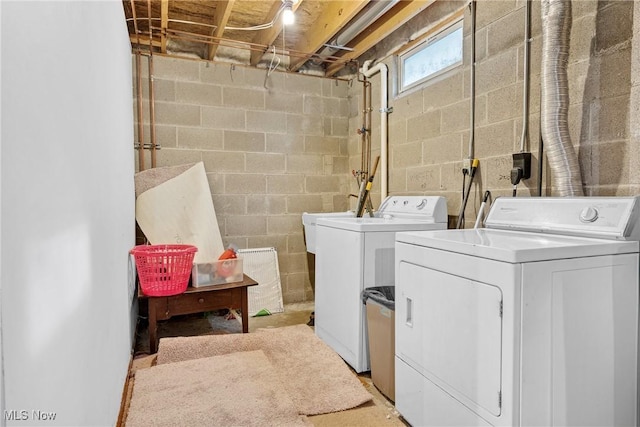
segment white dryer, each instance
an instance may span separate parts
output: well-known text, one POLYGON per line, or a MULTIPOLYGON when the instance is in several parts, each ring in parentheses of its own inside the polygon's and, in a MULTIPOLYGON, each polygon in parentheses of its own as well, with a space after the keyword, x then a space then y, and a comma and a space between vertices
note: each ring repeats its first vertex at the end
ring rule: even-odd
POLYGON ((445 198, 433 196, 394 196, 386 198, 374 217, 352 218, 318 218, 316 227, 315 328, 316 335, 334 349, 357 373, 370 370, 365 310, 361 298, 362 289, 378 286, 393 286, 395 281, 395 234, 399 231, 446 229, 448 218, 445 198))
POLYGON ((560 426, 636 426, 639 258, 638 235, 639 231, 639 198, 498 198, 488 214, 485 229, 398 233, 396 249, 396 408, 409 423, 416 426, 560 426))

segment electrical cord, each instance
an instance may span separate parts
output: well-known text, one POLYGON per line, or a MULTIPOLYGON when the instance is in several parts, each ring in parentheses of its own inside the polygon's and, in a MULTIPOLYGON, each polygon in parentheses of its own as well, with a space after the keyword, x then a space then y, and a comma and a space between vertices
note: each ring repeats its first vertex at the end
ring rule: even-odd
POLYGON ((513 197, 516 197, 517 191, 517 186, 520 182, 523 177, 524 173, 523 169, 518 167, 511 169, 511 175, 510 173, 511 181, 512 185, 513 183, 513 197))
MULTIPOLYGON (((467 168, 463 168, 462 170, 463 176, 462 186, 461 197, 461 203, 465 203, 466 182, 467 175, 469 174, 469 170, 467 168)), ((460 224, 464 225, 464 210, 463 208, 460 214, 459 213, 458 222, 456 228, 460 228, 460 224), (461 222, 460 218, 462 218, 461 222)))
POLYGON ((475 174, 479 165, 479 159, 472 159, 471 166, 469 172, 469 180, 466 187, 466 191, 463 192, 464 196, 463 201, 459 215, 456 228, 459 229, 463 227, 464 221, 464 214, 469 197, 471 190, 471 188, 475 174))

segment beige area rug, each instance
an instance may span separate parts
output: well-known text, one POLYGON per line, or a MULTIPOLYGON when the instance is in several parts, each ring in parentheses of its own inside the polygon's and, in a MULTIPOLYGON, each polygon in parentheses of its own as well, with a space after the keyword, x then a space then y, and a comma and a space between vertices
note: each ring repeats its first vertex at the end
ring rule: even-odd
POLYGON ((288 394, 293 401, 300 414, 311 415, 335 412, 353 408, 369 401, 373 398, 338 354, 316 337, 312 329, 305 325, 296 325, 279 328, 261 329, 253 333, 243 334, 166 338, 160 340, 157 361, 158 365, 211 356, 240 352, 262 350, 276 370, 288 394))
POLYGON ((138 370, 135 375, 134 387, 126 425, 131 427, 144 426, 311 426, 304 416, 299 415, 293 402, 280 383, 277 373, 263 352, 259 350, 186 361, 138 370))

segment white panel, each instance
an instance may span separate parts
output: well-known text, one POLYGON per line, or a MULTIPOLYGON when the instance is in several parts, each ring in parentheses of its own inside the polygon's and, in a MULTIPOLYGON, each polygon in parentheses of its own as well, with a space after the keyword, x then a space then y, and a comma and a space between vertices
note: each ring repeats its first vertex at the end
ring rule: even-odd
POLYGON ((396 368, 396 409, 412 426, 432 426, 436 427, 453 426, 488 426, 492 425, 474 413, 468 408, 421 375, 400 359, 396 358, 395 364, 396 368))
MULTIPOLYGON (((6 409, 5 405, 4 378, 4 370, 2 330, 2 297, 1 299, 2 291, 2 283, 0 280, 0 413, 4 414, 6 409)), ((2 82, 2 55, 0 55, 0 82, 2 82)), ((0 159, 2 156, 2 136, 0 133, 0 159)), ((0 212, 0 235, 2 235, 2 220, 1 209, 0 212)), ((2 188, 2 170, 0 164, 0 188, 2 188)), ((4 415, 0 421, 0 426, 5 427, 4 415)), ((2 4, 0 1, 0 22, 2 22, 2 4)), ((0 101, 2 99, 2 84, 0 83, 0 101)), ((2 46, 2 33, 0 30, 0 46, 2 46)), ((0 123, 1 121, 2 114, 1 107, 2 103, 0 102, 0 123)), ((0 261, 0 276, 1 278, 2 262, 0 261)), ((2 259, 1 255, 1 244, 0 247, 0 259, 2 259)))
POLYGON ((368 357, 364 362, 359 360, 363 352, 362 345, 368 345, 363 340, 366 336, 363 332, 363 305, 360 298, 362 288, 363 246, 362 234, 326 227, 318 226, 316 240, 315 330, 316 334, 339 354, 342 358, 359 372, 369 369, 368 357))
POLYGON ((128 252, 135 243, 132 81, 131 48, 121 3, 106 1, 3 2, 0 29, 2 33, 2 201, 2 330, 6 411, 28 411, 29 420, 7 422, 11 425, 107 426, 116 424, 132 349, 130 337, 131 313, 128 285, 128 252), (32 409, 56 414, 55 420, 37 422, 32 409))
POLYGON ((366 318, 361 298, 362 289, 377 286, 393 286, 395 282, 395 232, 359 232, 326 226, 321 224, 317 227, 316 262, 315 316, 316 334, 331 346, 359 373, 370 369, 366 318))
POLYGON ((265 309, 272 313, 279 313, 284 311, 277 252, 274 248, 257 248, 253 249, 241 249, 237 252, 243 256, 243 272, 258 282, 258 286, 252 286, 248 288, 248 307, 249 315, 253 316, 262 310, 265 309))
POLYGON ((638 255, 615 256, 552 262, 528 265, 522 272, 528 278, 523 290, 523 346, 522 369, 522 425, 620 426, 636 424, 636 373, 638 298, 638 255))
POLYGON ((448 392, 459 394, 496 415, 500 415, 499 396, 501 389, 501 362, 502 328, 501 307, 502 295, 499 288, 400 261, 398 285, 396 291, 397 355, 448 392))
POLYGON ((370 232, 363 234, 364 240, 364 249, 365 253, 364 258, 364 287, 367 288, 377 286, 394 286, 395 282, 395 232, 370 232))

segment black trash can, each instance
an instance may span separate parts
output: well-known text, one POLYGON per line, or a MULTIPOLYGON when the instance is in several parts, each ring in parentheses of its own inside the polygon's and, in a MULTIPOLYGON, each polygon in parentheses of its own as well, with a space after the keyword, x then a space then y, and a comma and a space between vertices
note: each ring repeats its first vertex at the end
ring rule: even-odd
POLYGON ((367 288, 362 291, 362 300, 366 307, 369 350, 372 382, 380 391, 384 395, 392 401, 395 401, 395 365, 394 361, 395 343, 395 286, 382 286, 367 288))

